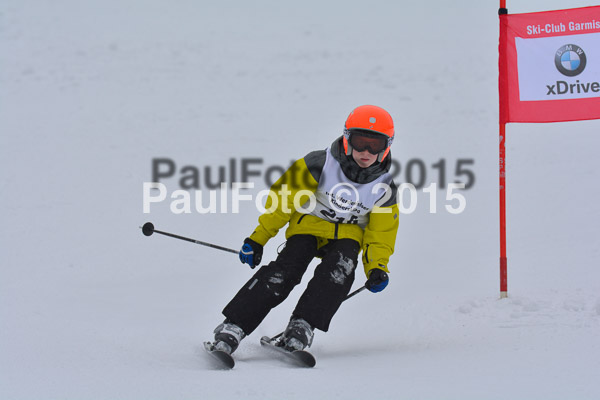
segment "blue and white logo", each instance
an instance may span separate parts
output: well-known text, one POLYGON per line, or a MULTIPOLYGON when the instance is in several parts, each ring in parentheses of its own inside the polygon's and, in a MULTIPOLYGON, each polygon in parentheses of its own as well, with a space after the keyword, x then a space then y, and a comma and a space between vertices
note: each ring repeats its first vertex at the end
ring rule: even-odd
POLYGON ((585 68, 587 59, 584 51, 579 46, 572 44, 568 44, 561 47, 556 51, 555 58, 555 65, 559 72, 566 76, 572 77, 580 74, 585 68))

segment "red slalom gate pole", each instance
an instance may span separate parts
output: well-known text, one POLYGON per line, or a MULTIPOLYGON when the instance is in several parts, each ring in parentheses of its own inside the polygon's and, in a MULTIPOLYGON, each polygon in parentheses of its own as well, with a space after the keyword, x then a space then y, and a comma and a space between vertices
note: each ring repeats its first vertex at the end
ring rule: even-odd
POLYGON ((507 298, 507 266, 506 221, 506 165, 505 150, 506 128, 506 116, 507 92, 506 82, 507 72, 506 47, 506 25, 502 23, 502 17, 508 14, 506 6, 506 0, 500 0, 500 7, 498 11, 501 20, 500 27, 499 54, 499 80, 500 114, 499 137, 499 173, 500 235, 500 298, 507 298))
POLYGON ((505 189, 506 185, 505 172, 505 124, 501 122, 500 127, 499 164, 499 189, 500 211, 500 298, 507 298, 507 267, 506 234, 506 194, 505 189))

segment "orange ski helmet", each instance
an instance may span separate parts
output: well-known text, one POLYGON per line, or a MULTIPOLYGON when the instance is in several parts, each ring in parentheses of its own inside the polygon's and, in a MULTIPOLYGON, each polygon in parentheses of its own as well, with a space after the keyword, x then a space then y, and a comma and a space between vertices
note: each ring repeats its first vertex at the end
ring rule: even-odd
POLYGON ((377 161, 381 162, 388 155, 394 136, 394 128, 392 118, 388 112, 381 107, 370 105, 364 105, 356 108, 349 115, 345 123, 343 139, 343 144, 346 155, 351 155, 353 149, 350 143, 350 137, 353 132, 366 132, 374 134, 379 134, 387 136, 387 147, 382 151, 378 155, 377 161))

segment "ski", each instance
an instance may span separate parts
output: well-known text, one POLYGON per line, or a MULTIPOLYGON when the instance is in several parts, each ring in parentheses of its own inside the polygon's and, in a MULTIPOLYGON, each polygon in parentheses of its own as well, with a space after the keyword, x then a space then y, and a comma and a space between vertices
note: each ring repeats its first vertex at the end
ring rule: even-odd
POLYGON ((231 369, 235 366, 235 362, 232 356, 228 353, 224 351, 214 349, 214 344, 211 342, 204 342, 204 348, 207 352, 207 353, 213 357, 213 359, 218 360, 221 367, 227 369, 231 369))
POLYGON ((277 345, 277 341, 272 339, 267 336, 263 336, 260 341, 261 345, 278 352, 280 354, 284 355, 286 359, 292 361, 297 365, 304 367, 311 368, 316 365, 316 361, 313 355, 308 352, 303 350, 289 351, 277 345))

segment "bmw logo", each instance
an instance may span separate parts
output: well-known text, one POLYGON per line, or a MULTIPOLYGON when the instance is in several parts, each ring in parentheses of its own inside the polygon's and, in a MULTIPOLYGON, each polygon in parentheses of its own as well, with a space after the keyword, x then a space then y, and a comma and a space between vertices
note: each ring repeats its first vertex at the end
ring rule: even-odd
POLYGON ((558 49, 555 55, 555 65, 559 72, 566 76, 572 77, 579 75, 585 68, 587 59, 584 51, 579 46, 572 44, 567 44, 558 49))

